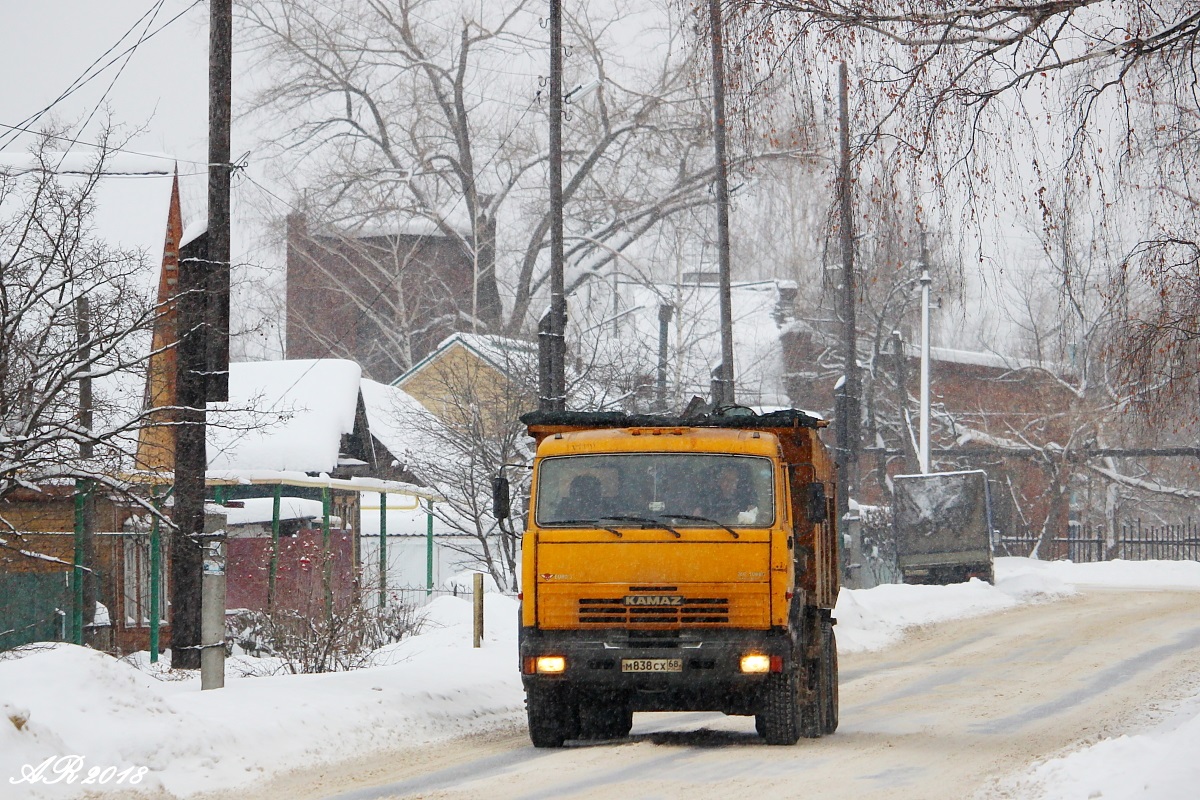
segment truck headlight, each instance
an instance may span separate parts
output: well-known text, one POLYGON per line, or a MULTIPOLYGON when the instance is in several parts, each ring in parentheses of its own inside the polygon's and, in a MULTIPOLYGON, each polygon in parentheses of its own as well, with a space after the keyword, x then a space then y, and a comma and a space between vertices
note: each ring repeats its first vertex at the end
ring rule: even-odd
POLYGON ((756 674, 771 672, 771 657, 761 654, 749 654, 742 656, 740 663, 741 672, 756 674))
POLYGON ((539 674, 558 674, 565 671, 565 658, 562 656, 538 656, 535 661, 535 672, 539 674))

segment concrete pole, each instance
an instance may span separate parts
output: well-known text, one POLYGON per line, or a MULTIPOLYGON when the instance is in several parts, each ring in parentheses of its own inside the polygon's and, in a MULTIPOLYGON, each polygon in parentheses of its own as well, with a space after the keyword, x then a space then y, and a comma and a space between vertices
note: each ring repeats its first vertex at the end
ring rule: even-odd
POLYGON ((546 381, 542 387, 540 409, 558 411, 565 410, 565 342, 566 306, 564 280, 564 256, 562 149, 562 124, 563 102, 562 79, 562 17, 561 0, 550 0, 549 9, 550 47, 549 108, 550 248, 550 280, 551 302, 548 337, 548 362, 543 370, 546 381))
POLYGON ((919 445, 919 462, 921 473, 927 475, 930 471, 930 290, 931 278, 927 269, 923 269, 920 281, 922 289, 922 298, 920 390, 919 445))
MULTIPOLYGON (((861 383, 857 364, 856 291, 854 260, 854 229, 849 122, 847 66, 843 61, 838 69, 839 99, 839 164, 838 177, 839 215, 841 227, 842 282, 841 305, 844 376, 836 401, 837 464, 838 472, 836 503, 839 524, 848 517, 851 497, 857 490, 857 465, 860 442, 860 405, 861 383)), ((843 555, 839 547, 839 561, 843 555)))
POLYGON ((387 556, 386 547, 387 525, 387 508, 388 494, 381 491, 380 495, 379 546, 379 610, 385 609, 387 602, 387 556))
POLYGON ((658 352, 656 396, 656 410, 665 413, 667 409, 667 385, 669 330, 670 321, 674 311, 673 304, 663 304, 659 305, 659 329, 658 352))
POLYGON ((427 555, 426 563, 427 571, 426 579, 427 591, 427 598, 432 595, 434 583, 434 535, 433 531, 434 525, 433 505, 433 500, 428 500, 427 515, 427 529, 426 533, 427 555))
POLYGON ((224 688, 225 636, 225 612, 226 586, 224 544, 223 539, 213 539, 206 542, 202 583, 201 626, 201 651, 200 662, 202 690, 224 688))
POLYGON ((201 590, 200 653, 201 690, 224 688, 226 585, 225 516, 205 513, 201 590))

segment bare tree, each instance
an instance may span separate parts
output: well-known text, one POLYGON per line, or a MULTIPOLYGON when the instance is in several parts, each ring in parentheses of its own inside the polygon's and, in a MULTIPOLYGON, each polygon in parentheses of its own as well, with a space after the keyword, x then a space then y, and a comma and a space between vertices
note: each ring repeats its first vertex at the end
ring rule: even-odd
POLYGON ((1088 201, 1107 240, 1110 296, 1120 297, 1118 334, 1108 340, 1127 380, 1144 385, 1139 410, 1162 412, 1171 408, 1199 373, 1200 351, 1192 319, 1197 307, 1195 284, 1200 271, 1200 201, 1189 175, 1197 167, 1200 114, 1194 67, 1200 40, 1200 14, 1188 0, 1074 0, 1022 3, 984 2, 967 5, 913 0, 734 0, 744 30, 745 58, 797 67, 819 56, 849 60, 856 80, 860 154, 879 149, 894 155, 897 170, 907 168, 913 185, 940 188, 943 209, 974 224, 991 220, 1000 204, 1040 217, 1047 234, 1053 234, 1053 198, 1069 187, 1079 210, 1088 201))
MULTIPOLYGON (((242 14, 254 49, 273 78, 259 102, 263 112, 292 126, 282 145, 289 164, 300 165, 293 177, 316 223, 328 231, 426 220, 437 235, 455 243, 474 277, 460 312, 479 331, 522 332, 537 309, 530 307, 545 291, 550 211, 542 195, 548 161, 540 74, 545 73, 545 32, 537 25, 539 7, 525 0, 483 5, 471 11, 426 0, 343 0, 319 4, 264 0, 247 0, 242 14)), ((621 254, 672 216, 708 202, 713 162, 708 142, 709 111, 696 85, 691 43, 672 4, 654 5, 616 0, 606 4, 576 4, 566 22, 569 49, 565 163, 566 237, 570 289, 602 270, 621 254), (639 42, 637 59, 614 55, 631 37, 639 42)), ((395 275, 383 269, 374 294, 388 296, 395 275)), ((750 156, 742 155, 733 166, 744 167, 750 156)))
MULTIPOLYGON (((54 151, 55 136, 44 136, 27 157, 9 158, 0 169, 0 504, 21 488, 37 492, 48 483, 84 480, 121 492, 127 489, 118 476, 130 467, 139 427, 145 422, 142 406, 145 367, 151 355, 150 330, 159 312, 154 280, 142 253, 124 250, 99 238, 93 229, 96 188, 106 173, 109 151, 102 147, 93 159, 54 151), (84 395, 90 382, 90 403, 84 395)), ((0 526, 12 529, 0 505, 0 526)))

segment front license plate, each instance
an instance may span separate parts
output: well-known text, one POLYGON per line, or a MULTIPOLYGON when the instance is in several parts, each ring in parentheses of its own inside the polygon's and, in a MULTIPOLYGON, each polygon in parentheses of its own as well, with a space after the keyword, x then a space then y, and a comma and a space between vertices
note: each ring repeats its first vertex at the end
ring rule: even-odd
POLYGON ((652 658, 648 659, 621 659, 621 672, 650 673, 667 672, 678 673, 682 672, 682 660, 667 658, 652 658))

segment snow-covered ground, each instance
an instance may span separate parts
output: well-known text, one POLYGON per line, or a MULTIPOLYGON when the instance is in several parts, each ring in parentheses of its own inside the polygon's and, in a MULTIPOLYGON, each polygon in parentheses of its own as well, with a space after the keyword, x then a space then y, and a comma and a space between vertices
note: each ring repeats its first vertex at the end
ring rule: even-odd
MULTIPOLYGON (((268 775, 381 750, 429 742, 521 722, 524 698, 517 670, 515 600, 495 594, 486 596, 484 644, 478 650, 471 647, 471 606, 464 600, 444 596, 425 607, 421 633, 376 653, 376 667, 325 675, 241 677, 252 663, 232 660, 224 690, 201 692, 197 675, 178 676, 149 666, 144 654, 123 661, 70 645, 46 646, 0 661, 0 797, 73 798, 88 789, 129 785, 136 776, 142 788, 161 788, 177 796, 259 782, 268 775), (52 783, 54 768, 69 772, 78 767, 77 781, 52 783), (37 782, 18 782, 47 763, 37 782), (95 767, 91 786, 81 783, 95 767)), ((912 626, 1000 612, 1020 604, 1052 601, 1075 593, 1078 586, 1200 589, 1200 563, 1171 562, 1083 564, 999 558, 995 587, 978 581, 947 587, 890 585, 842 593, 837 607, 839 647, 843 652, 884 649, 912 626)), ((1017 778, 1022 798, 1192 798, 1200 781, 1200 699, 1187 702, 1149 732, 1104 741, 1070 755, 1032 766, 1017 778)))

